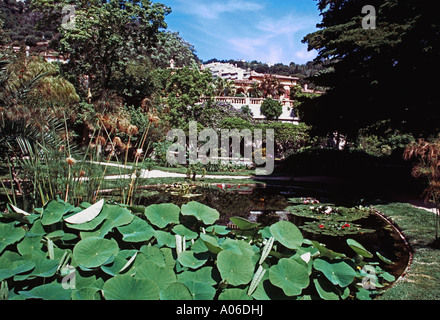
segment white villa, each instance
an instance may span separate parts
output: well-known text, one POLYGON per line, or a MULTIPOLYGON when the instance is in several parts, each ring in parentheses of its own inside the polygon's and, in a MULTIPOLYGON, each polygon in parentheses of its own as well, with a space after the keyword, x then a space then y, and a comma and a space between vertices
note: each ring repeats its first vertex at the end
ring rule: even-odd
MULTIPOLYGON (((216 97, 215 99, 222 102, 229 103, 237 109, 241 109, 242 106, 248 106, 252 112, 254 119, 262 120, 266 118, 261 114, 260 109, 261 105, 264 100, 263 98, 250 98, 250 93, 253 89, 253 84, 257 83, 261 83, 265 76, 265 74, 258 73, 254 71, 243 69, 231 64, 215 62, 203 66, 204 69, 209 69, 212 73, 214 78, 220 77, 224 79, 233 81, 237 89, 237 93, 242 93, 245 97, 216 97)), ((276 78, 284 87, 285 93, 279 99, 283 107, 283 112, 278 121, 287 122, 299 123, 300 119, 295 114, 293 109, 294 101, 290 99, 290 93, 291 87, 297 85, 299 78, 280 75, 270 75, 276 78)))

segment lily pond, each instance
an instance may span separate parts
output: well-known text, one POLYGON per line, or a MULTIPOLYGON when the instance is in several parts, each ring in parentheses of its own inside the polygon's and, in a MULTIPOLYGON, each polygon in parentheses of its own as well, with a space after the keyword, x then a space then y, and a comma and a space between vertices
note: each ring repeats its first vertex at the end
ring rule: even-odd
POLYGON ((317 299, 333 300, 348 299, 373 299, 400 277, 404 272, 409 260, 409 251, 398 231, 371 208, 359 206, 348 207, 321 196, 290 188, 268 187, 264 188, 223 184, 196 188, 188 185, 174 185, 143 190, 142 202, 133 207, 102 199, 94 204, 86 203, 74 206, 58 198, 29 213, 11 205, 0 217, 0 299, 111 300, 261 300, 317 299))
POLYGON ((334 195, 319 190, 297 187, 256 185, 248 186, 244 185, 218 184, 209 187, 193 186, 177 184, 164 186, 160 188, 154 187, 148 188, 141 204, 147 205, 171 202, 180 205, 193 201, 197 201, 219 211, 221 215, 217 223, 232 228, 236 227, 230 217, 240 217, 263 226, 269 226, 279 221, 290 221, 300 229, 305 238, 318 241, 324 243, 329 249, 349 255, 354 252, 346 244, 347 239, 355 239, 371 252, 377 252, 394 263, 389 263, 380 260, 381 266, 397 278, 403 275, 410 259, 410 249, 397 227, 372 208, 365 206, 353 204, 353 200, 341 199, 334 195))

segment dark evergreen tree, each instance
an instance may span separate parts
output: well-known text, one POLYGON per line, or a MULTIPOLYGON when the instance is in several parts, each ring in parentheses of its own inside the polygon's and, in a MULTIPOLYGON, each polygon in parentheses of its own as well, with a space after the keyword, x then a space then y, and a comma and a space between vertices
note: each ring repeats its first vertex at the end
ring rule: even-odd
POLYGON ((404 1, 384 0, 318 0, 318 8, 321 12, 322 21, 318 26, 320 30, 305 37, 303 41, 309 44, 309 49, 317 49, 320 53, 314 62, 327 63, 327 69, 311 80, 317 85, 329 88, 326 94, 303 103, 300 110, 303 120, 310 124, 322 134, 338 132, 347 135, 349 139, 356 137, 360 129, 372 126, 381 121, 386 121, 391 128, 420 135, 428 135, 439 131, 439 98, 436 81, 427 80, 428 75, 436 76, 440 70, 440 23, 433 6, 434 2, 429 0, 408 0, 404 1), (365 5, 373 6, 374 10, 368 14, 362 13, 365 5), (371 16, 375 12, 375 28, 364 28, 363 23, 368 22, 365 26, 374 26, 371 16))

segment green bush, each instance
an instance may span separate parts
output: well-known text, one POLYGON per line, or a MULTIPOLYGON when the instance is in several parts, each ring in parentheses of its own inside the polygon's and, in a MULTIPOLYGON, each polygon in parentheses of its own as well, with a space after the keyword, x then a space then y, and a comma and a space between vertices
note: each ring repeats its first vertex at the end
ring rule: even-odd
POLYGON ((265 116, 267 120, 277 120, 282 113, 282 106, 280 102, 276 100, 270 99, 272 98, 268 98, 263 101, 263 102, 260 109, 261 113, 261 114, 265 116))

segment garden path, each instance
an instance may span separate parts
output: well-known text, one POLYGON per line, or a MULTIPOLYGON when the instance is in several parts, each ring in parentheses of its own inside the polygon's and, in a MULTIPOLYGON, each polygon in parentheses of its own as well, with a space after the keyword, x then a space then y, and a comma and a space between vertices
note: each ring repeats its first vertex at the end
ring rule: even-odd
MULTIPOLYGON (((159 170, 152 170, 150 171, 145 169, 141 169, 140 178, 166 178, 179 177, 184 178, 188 175, 180 173, 170 172, 159 170)), ((251 176, 244 176, 222 175, 205 175, 204 179, 249 179, 254 178, 251 176)), ((105 179, 107 180, 130 179, 133 175, 129 174, 122 175, 114 175, 106 176, 105 179)), ((132 169, 132 166, 127 166, 119 164, 98 162, 91 162, 97 164, 115 167, 119 167, 123 169, 128 169, 128 170, 132 169)), ((197 175, 197 177, 201 178, 201 175, 197 175)))

